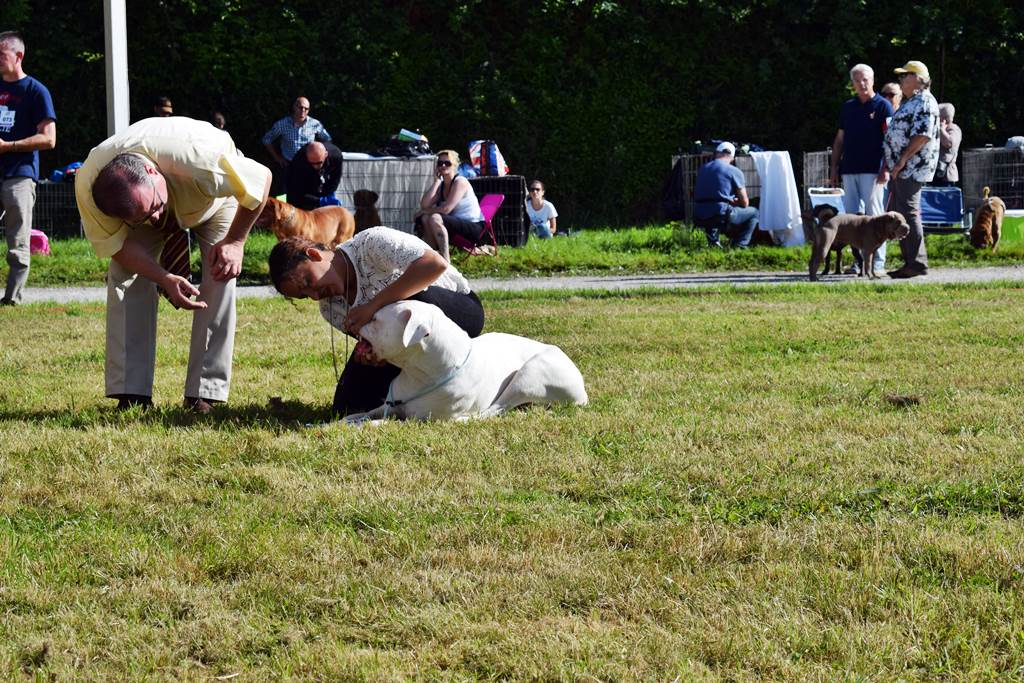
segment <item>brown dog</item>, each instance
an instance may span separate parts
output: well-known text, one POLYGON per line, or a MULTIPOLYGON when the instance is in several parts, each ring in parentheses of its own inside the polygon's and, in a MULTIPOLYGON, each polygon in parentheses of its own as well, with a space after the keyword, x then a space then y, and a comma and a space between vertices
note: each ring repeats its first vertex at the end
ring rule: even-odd
POLYGON ((997 197, 989 197, 990 188, 984 187, 984 200, 975 213, 974 221, 971 228, 969 238, 972 245, 977 249, 990 248, 994 251, 1000 239, 1002 224, 1006 208, 1004 201, 997 197))
POLYGON ((270 198, 255 223, 256 227, 266 228, 273 232, 279 240, 295 236, 303 237, 315 242, 324 244, 331 248, 351 238, 354 234, 355 221, 352 214, 345 208, 338 206, 326 206, 309 211, 303 210, 274 198, 270 198))
POLYGON ((353 195, 355 207, 355 232, 356 234, 370 227, 383 225, 375 205, 379 197, 377 193, 366 189, 357 190, 353 195))
POLYGON ((879 246, 889 239, 903 239, 909 232, 909 227, 902 215, 896 212, 889 212, 878 216, 868 216, 849 214, 838 214, 814 231, 811 257, 809 263, 809 275, 811 282, 818 279, 818 269, 833 243, 839 242, 861 250, 864 264, 860 274, 873 279, 877 278, 874 272, 874 255, 879 246))
MULTIPOLYGON (((827 204, 822 204, 812 208, 810 212, 806 211, 801 213, 806 239, 809 243, 813 243, 813 236, 816 230, 840 212, 834 206, 827 204)), ((842 252, 846 244, 834 242, 823 260, 825 265, 822 274, 828 273, 831 254, 835 253, 835 274, 841 274, 842 252)))

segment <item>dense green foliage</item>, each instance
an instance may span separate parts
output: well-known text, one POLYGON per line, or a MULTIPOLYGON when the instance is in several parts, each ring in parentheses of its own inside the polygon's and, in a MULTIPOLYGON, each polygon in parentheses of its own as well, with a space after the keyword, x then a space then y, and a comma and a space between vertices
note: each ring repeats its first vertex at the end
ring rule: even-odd
MULTIPOLYGON (((401 126, 422 129, 434 147, 464 149, 472 137, 496 138, 514 172, 545 178, 566 224, 640 223, 654 217, 671 153, 697 139, 728 137, 794 153, 824 149, 832 141, 840 103, 848 94, 848 68, 861 60, 875 66, 881 80, 908 59, 924 60, 932 70, 936 96, 955 103, 967 146, 1004 142, 1022 119, 1020 51, 1024 21, 1020 8, 1003 2, 866 3, 823 0, 734 2, 550 0, 491 2, 456 0, 330 3, 308 0, 249 2, 242 0, 128 0, 132 115, 145 116, 156 93, 170 94, 177 112, 204 119, 211 109, 222 110, 241 150, 267 161, 258 139, 298 93, 310 97, 314 111, 347 150, 372 150, 401 126)), ((58 150, 43 157, 45 170, 81 158, 105 136, 103 11, 101 1, 8 0, 0 5, 0 27, 23 29, 29 43, 26 70, 51 86, 59 118, 58 150)))

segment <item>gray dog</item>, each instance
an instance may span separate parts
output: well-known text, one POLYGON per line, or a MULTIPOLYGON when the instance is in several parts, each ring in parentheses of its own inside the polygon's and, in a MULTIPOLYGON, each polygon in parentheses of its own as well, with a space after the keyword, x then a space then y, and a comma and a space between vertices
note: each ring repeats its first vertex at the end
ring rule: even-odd
POLYGON ((821 265, 833 242, 843 243, 860 250, 863 256, 863 266, 860 275, 874 279, 878 277, 874 271, 874 256, 877 249, 886 241, 892 239, 903 239, 909 232, 909 227, 902 215, 896 212, 888 212, 878 216, 868 216, 849 214, 838 214, 820 226, 813 229, 812 251, 809 263, 809 277, 812 282, 818 280, 818 269, 821 265))

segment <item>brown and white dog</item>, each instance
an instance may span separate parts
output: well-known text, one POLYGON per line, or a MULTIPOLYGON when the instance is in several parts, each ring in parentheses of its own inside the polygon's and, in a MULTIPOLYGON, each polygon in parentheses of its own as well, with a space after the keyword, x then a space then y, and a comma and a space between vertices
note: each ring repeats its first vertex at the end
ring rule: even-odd
POLYGON ((378 193, 365 189, 360 189, 353 194, 353 198, 355 206, 355 233, 357 234, 370 227, 383 225, 375 205, 379 197, 378 193))
POLYGON ((909 232, 909 225, 900 213, 891 211, 878 216, 868 216, 849 214, 839 214, 824 223, 821 227, 814 230, 812 249, 809 265, 809 277, 812 282, 818 280, 818 268, 834 242, 839 242, 861 250, 863 258, 863 265, 860 275, 874 279, 878 277, 874 272, 874 255, 879 246, 889 239, 903 239, 909 232))
POLYGON ((256 227, 269 229, 280 240, 295 236, 306 238, 314 242, 324 244, 331 248, 353 237, 355 224, 353 214, 343 207, 337 206, 327 206, 308 211, 296 207, 274 198, 270 198, 255 223, 256 227))
POLYGON ((983 191, 984 199, 975 214, 969 237, 971 244, 977 249, 988 248, 994 251, 1000 239, 1002 224, 1006 208, 1005 203, 999 197, 990 197, 990 188, 986 186, 983 191))

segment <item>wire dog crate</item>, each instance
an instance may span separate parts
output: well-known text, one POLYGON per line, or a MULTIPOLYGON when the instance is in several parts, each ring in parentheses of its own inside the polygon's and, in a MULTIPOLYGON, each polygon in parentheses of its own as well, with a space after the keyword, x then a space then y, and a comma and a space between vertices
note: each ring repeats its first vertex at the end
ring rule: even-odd
POLYGON ((74 193, 74 183, 70 182, 53 183, 47 182, 39 182, 36 187, 36 200, 33 212, 33 227, 41 230, 51 237, 79 237, 83 236, 80 217, 74 193))
POLYGON ((504 194, 504 201, 492 220, 497 240, 500 245, 521 246, 526 243, 528 235, 528 225, 525 218, 526 184, 525 177, 520 175, 507 175, 503 176, 482 176, 468 180, 478 198, 491 193, 504 194))
POLYGON ((975 148, 961 151, 960 168, 965 207, 972 211, 980 205, 984 198, 983 191, 985 187, 989 187, 991 196, 999 197, 1004 201, 1008 209, 1024 209, 1024 153, 1014 148, 975 148))
POLYGON ((823 151, 808 152, 804 153, 802 158, 803 162, 802 179, 804 191, 802 195, 802 203, 805 210, 813 209, 808 189, 828 186, 830 178, 831 148, 823 151))
MULTIPOLYGON (((697 173, 702 166, 714 158, 714 154, 710 153, 676 155, 672 156, 672 169, 678 161, 683 164, 683 170, 681 178, 682 188, 682 195, 685 199, 684 206, 684 222, 693 225, 694 201, 694 195, 697 173)), ((736 155, 734 164, 743 172, 748 199, 753 203, 755 198, 760 198, 761 182, 753 158, 747 155, 736 155)))

